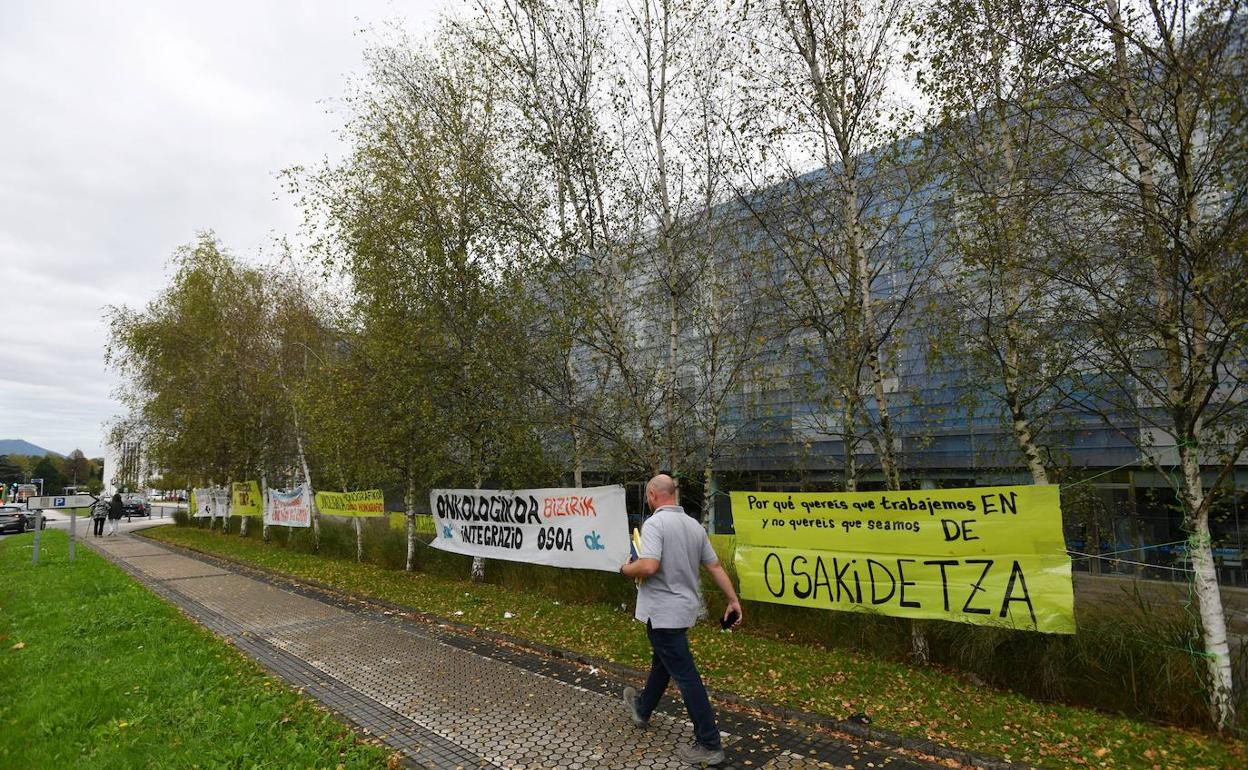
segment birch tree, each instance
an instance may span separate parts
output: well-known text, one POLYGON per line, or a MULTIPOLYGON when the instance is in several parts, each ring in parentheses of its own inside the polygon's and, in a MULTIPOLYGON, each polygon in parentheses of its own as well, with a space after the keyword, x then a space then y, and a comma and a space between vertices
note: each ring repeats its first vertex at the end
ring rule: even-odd
POLYGON ((776 275, 770 303, 789 320, 791 357, 787 375, 796 402, 790 425, 799 446, 810 448, 812 439, 823 437, 839 441, 845 488, 858 489, 865 455, 874 455, 887 489, 900 487, 900 464, 891 397, 898 373, 891 363, 902 335, 905 321, 930 274, 930 253, 910 214, 928 180, 924 163, 901 138, 909 109, 890 91, 902 18, 902 2, 777 2, 759 7, 752 57, 751 110, 737 140, 758 148, 737 195, 762 237, 759 247, 785 268, 776 275))
POLYGON ((287 435, 290 425, 281 390, 265 363, 263 350, 258 344, 258 330, 266 327, 263 271, 242 265, 207 231, 175 253, 169 290, 142 310, 119 307, 111 308, 107 361, 123 374, 122 400, 131 409, 131 421, 142 426, 146 436, 145 447, 151 463, 194 482, 217 485, 251 477, 271 462, 272 441, 287 435))
MULTIPOLYGON (((309 206, 328 220, 324 251, 341 267, 361 301, 366 322, 397 341, 406 334, 422 355, 418 397, 438 410, 439 441, 445 448, 441 479, 480 488, 492 479, 503 479, 526 456, 538 467, 542 458, 525 405, 522 374, 527 347, 515 314, 524 310, 516 287, 524 256, 496 205, 508 180, 501 162, 508 126, 502 121, 494 85, 465 41, 448 32, 422 48, 403 39, 370 51, 371 73, 350 102, 352 155, 342 164, 312 175, 293 175, 309 206)), ((472 578, 484 579, 484 561, 476 559, 472 578)))
POLYGON ((731 116, 731 83, 736 39, 731 12, 672 2, 623 3, 608 11, 598 4, 503 1, 481 3, 482 52, 511 89, 526 137, 515 162, 542 170, 526 176, 539 181, 545 213, 530 230, 546 260, 537 292, 555 310, 544 322, 553 356, 539 389, 562 404, 569 421, 576 469, 582 467, 588 445, 595 448, 599 465, 651 473, 702 454, 714 456, 724 443, 718 418, 734 375, 743 367, 716 360, 713 378, 696 356, 705 343, 726 354, 727 326, 703 302, 724 294, 710 290, 714 239, 707 224, 725 191, 724 176, 730 167, 719 128, 731 116))
POLYGON ((1064 57, 1081 72, 1070 84, 1077 94, 1067 120, 1054 126, 1085 171, 1070 180, 1070 193, 1081 198, 1086 215, 1074 224, 1089 247, 1062 264, 1061 276, 1085 297, 1083 320, 1095 342, 1084 378, 1109 383, 1101 399, 1084 405, 1138 444, 1142 458, 1175 487, 1182 510, 1205 649, 1211 721, 1224 731, 1235 724, 1232 669, 1208 519, 1213 505, 1227 490, 1248 446, 1248 405, 1245 401, 1244 261, 1248 204, 1248 93, 1245 89, 1244 9, 1236 0, 1196 2, 1161 0, 1139 3, 1103 2, 1070 4, 1099 33, 1093 43, 1064 57))
MULTIPOLYGON (((763 137, 776 140, 780 150, 773 161, 784 187, 752 185, 743 199, 765 230, 769 244, 785 262, 784 301, 795 325, 795 344, 814 356, 815 383, 826 404, 834 404, 842 414, 832 427, 842 440, 845 487, 852 491, 860 484, 859 446, 869 445, 887 490, 901 488, 900 446, 894 424, 896 382, 901 374, 895 360, 916 301, 923 296, 933 267, 928 235, 909 210, 920 205, 930 180, 925 163, 904 138, 910 111, 894 92, 904 7, 903 0, 776 0, 762 5, 760 65, 763 88, 763 137), (823 165, 817 173, 806 173, 810 165, 823 165)), ((915 624, 914 653, 921 660, 927 657, 926 640, 915 624)))
POLYGON ((942 173, 945 196, 935 211, 943 223, 937 236, 955 260, 941 276, 941 302, 957 311, 938 315, 954 346, 946 362, 961 370, 969 386, 1000 409, 1034 484, 1050 483, 1050 460, 1042 435, 1068 405, 1060 396, 1059 382, 1083 354, 1082 345, 1073 332, 1071 304, 1078 301, 1047 269, 1059 262, 1065 235, 1060 223, 1070 214, 1059 181, 1069 172, 1072 159, 1051 131, 1072 70, 1055 53, 1073 44, 1087 30, 1062 4, 1043 0, 940 0, 917 13, 912 27, 920 87, 933 105, 930 148, 942 173))
POLYGON ((501 201, 541 258, 528 288, 534 301, 551 312, 538 314, 532 336, 541 342, 531 386, 565 418, 562 425, 548 425, 547 434, 553 438, 566 430, 570 444, 573 485, 581 487, 587 458, 604 427, 597 394, 607 379, 603 359, 589 356, 583 341, 593 332, 611 328, 595 322, 595 315, 613 309, 608 301, 614 235, 617 224, 608 205, 612 151, 598 123, 605 64, 605 24, 598 4, 498 0, 478 2, 479 21, 466 27, 486 63, 502 83, 519 119, 515 151, 511 161, 527 181, 522 199, 501 201))
POLYGON ((633 203, 652 227, 639 249, 639 271, 645 278, 643 306, 659 306, 664 310, 643 322, 651 334, 647 342, 665 341, 666 365, 658 382, 662 401, 664 464, 673 471, 700 458, 704 502, 713 498, 713 465, 727 442, 722 418, 730 395, 737 392, 762 351, 756 330, 761 309, 735 291, 751 257, 734 243, 738 230, 721 207, 733 195, 739 166, 731 129, 741 110, 739 85, 747 44, 745 5, 734 2, 710 5, 663 0, 648 0, 624 4, 622 37, 631 55, 620 63, 622 75, 614 102, 625 139, 622 150, 630 191, 623 198, 633 203), (735 302, 735 313, 723 306, 735 302))
POLYGON ((897 136, 888 94, 889 80, 895 73, 895 57, 903 10, 902 0, 782 0, 777 4, 778 18, 787 37, 787 59, 802 67, 804 78, 799 91, 801 119, 810 122, 832 194, 837 197, 835 210, 837 283, 844 285, 844 340, 852 359, 860 359, 874 407, 874 415, 870 417, 856 382, 844 390, 856 418, 873 420, 866 437, 873 446, 887 489, 900 488, 897 444, 883 368, 887 324, 879 320, 874 282, 880 272, 871 262, 872 223, 864 205, 864 178, 869 174, 877 181, 896 182, 879 163, 868 162, 867 151, 878 151, 897 136))

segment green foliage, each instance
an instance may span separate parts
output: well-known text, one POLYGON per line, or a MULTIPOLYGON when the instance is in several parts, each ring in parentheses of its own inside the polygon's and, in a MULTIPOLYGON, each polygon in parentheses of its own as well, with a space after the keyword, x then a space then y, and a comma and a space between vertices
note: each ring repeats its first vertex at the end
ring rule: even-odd
POLYGON ((88 549, 78 547, 74 564, 67 561, 67 535, 49 528, 43 535, 41 564, 34 568, 29 563, 30 534, 0 540, 0 572, 17 578, 8 582, 0 624, 0 766, 9 767, 91 768, 294 767, 384 768, 386 752, 358 741, 349 730, 228 645, 195 624, 88 549))
POLYGON ((0 484, 5 484, 18 483, 25 480, 22 469, 18 464, 14 462, 6 455, 0 455, 0 484))
MULTIPOLYGON (((291 175, 309 210, 322 213, 330 231, 322 257, 350 280, 353 301, 339 319, 344 343, 332 355, 318 358, 318 371, 299 388, 300 404, 309 417, 306 428, 325 488, 393 484, 425 490, 436 485, 471 486, 547 476, 528 398, 526 312, 517 281, 529 259, 507 217, 499 215, 500 189, 509 183, 502 172, 502 147, 506 136, 494 110, 496 97, 471 50, 455 49, 455 67, 434 53, 384 45, 369 52, 369 83, 349 101, 352 118, 346 134, 354 149, 345 161, 310 175, 291 175)), ((451 50, 457 43, 449 37, 441 43, 451 50)))
POLYGON ((18 467, 23 476, 23 480, 31 475, 31 472, 36 464, 44 457, 42 456, 12 454, 8 456, 10 461, 18 467))
POLYGON ((91 462, 80 449, 74 449, 64 461, 64 473, 70 483, 78 485, 87 483, 92 474, 91 462))
POLYGON ((32 478, 39 478, 43 479, 42 489, 44 494, 59 494, 67 483, 67 481, 57 464, 51 457, 43 457, 34 467, 31 472, 32 478))
POLYGON ((194 243, 180 248, 173 258, 174 274, 171 285, 142 311, 117 306, 110 310, 109 364, 126 374, 121 396, 132 408, 131 418, 114 427, 114 443, 141 434, 150 465, 186 479, 220 483, 252 476, 257 470, 284 462, 290 455, 289 407, 280 380, 280 361, 274 359, 273 329, 266 292, 266 274, 237 262, 210 233, 201 233, 194 243))

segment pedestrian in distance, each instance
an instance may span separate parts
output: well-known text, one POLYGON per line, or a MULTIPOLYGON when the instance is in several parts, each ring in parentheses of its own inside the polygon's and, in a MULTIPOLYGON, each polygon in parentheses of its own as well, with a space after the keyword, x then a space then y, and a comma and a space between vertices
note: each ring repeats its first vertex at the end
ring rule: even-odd
POLYGON ((624 687, 623 698, 627 714, 636 727, 645 728, 671 680, 675 680, 694 728, 695 744, 676 749, 681 760, 697 766, 718 765, 726 758, 712 706, 690 650, 687 632, 696 622, 702 607, 699 591, 699 566, 705 568, 727 600, 722 626, 737 628, 742 622, 742 609, 728 574, 723 570, 702 526, 676 504, 676 484, 670 476, 659 473, 646 486, 646 503, 654 512, 642 527, 638 556, 620 567, 621 575, 638 580, 635 618, 645 624, 652 649, 652 665, 644 688, 639 695, 633 687, 624 687))
POLYGON ((107 517, 108 523, 108 530, 107 535, 112 536, 117 534, 119 523, 124 511, 124 507, 120 493, 115 493, 109 502, 107 517))
POLYGON ((93 536, 98 537, 103 535, 105 522, 110 506, 109 500, 105 499, 99 499, 92 505, 91 516, 93 524, 93 536))

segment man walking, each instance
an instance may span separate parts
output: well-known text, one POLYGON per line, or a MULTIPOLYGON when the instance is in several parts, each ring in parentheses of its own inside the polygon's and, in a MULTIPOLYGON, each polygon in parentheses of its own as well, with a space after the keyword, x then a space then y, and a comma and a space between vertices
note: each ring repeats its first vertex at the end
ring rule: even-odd
POLYGON ((676 681, 694 728, 695 744, 677 749, 679 758, 694 765, 718 765, 725 757, 713 710, 689 648, 687 630, 695 623, 702 605, 699 596, 699 565, 704 566, 728 601, 724 617, 734 628, 741 624, 741 606, 729 577, 720 564, 704 529, 675 502, 676 484, 670 476, 661 473, 650 480, 646 488, 646 501, 655 514, 643 525, 637 558, 619 568, 623 576, 639 579, 635 618, 645 623, 652 650, 652 664, 646 684, 639 697, 633 687, 625 687, 623 697, 627 713, 636 726, 645 727, 671 679, 676 681))

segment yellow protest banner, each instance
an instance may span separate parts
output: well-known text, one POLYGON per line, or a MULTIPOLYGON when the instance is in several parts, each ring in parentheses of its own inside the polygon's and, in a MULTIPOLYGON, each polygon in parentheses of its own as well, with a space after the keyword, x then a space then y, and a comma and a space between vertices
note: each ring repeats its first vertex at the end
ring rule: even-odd
POLYGON ((1075 633, 1070 560, 1065 550, 1058 486, 1031 486, 850 493, 791 493, 731 492, 736 534, 735 565, 744 599, 816 608, 878 613, 904 617, 935 619, 1053 633, 1075 633))
POLYGON ((324 515, 366 517, 380 517, 384 515, 384 498, 381 489, 340 492, 316 492, 315 497, 317 509, 324 515))
POLYGON ((261 516, 263 512, 263 506, 261 494, 258 482, 254 481, 236 482, 231 484, 231 501, 230 514, 237 516, 261 516))

